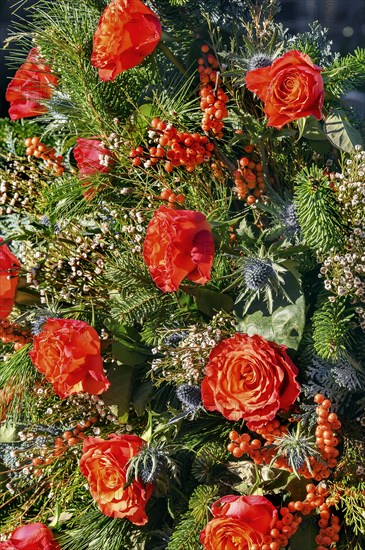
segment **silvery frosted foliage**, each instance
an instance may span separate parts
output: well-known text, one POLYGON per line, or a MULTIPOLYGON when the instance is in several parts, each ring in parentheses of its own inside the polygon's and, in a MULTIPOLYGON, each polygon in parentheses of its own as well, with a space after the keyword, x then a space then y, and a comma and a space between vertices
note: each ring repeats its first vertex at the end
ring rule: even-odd
POLYGON ((249 71, 264 67, 271 65, 272 61, 272 60, 269 56, 264 53, 256 53, 249 59, 248 66, 248 71, 249 71))
POLYGON ((349 359, 344 358, 334 363, 323 359, 319 357, 314 357, 306 369, 307 384, 303 384, 303 390, 308 397, 312 397, 317 393, 321 393, 331 400, 333 410, 340 411, 344 409, 348 400, 354 391, 365 392, 365 376, 353 366, 349 359))
POLYGON ((295 35, 289 37, 287 41, 288 46, 288 50, 293 49, 301 49, 301 45, 307 44, 314 50, 317 55, 315 63, 324 68, 331 64, 337 56, 332 50, 332 41, 327 38, 328 29, 322 27, 318 20, 309 25, 309 31, 295 35))
POLYGON ((300 227, 296 210, 295 203, 291 202, 286 203, 281 212, 280 215, 281 220, 285 228, 285 232, 289 238, 298 235, 300 232, 300 227))

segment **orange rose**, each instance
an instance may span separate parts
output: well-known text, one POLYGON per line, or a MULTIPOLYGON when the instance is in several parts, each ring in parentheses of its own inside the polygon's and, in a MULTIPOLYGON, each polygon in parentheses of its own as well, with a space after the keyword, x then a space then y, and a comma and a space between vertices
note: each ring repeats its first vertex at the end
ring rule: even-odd
POLYGON ((13 307, 18 281, 18 273, 20 268, 20 264, 18 260, 10 250, 7 245, 3 243, 3 240, 0 236, 0 319, 2 320, 7 318, 13 307))
POLYGON ((55 391, 62 399, 72 394, 86 392, 93 395, 97 395, 107 390, 110 384, 103 371, 103 365, 100 353, 100 341, 97 333, 87 322, 70 319, 56 319, 48 318, 41 333, 34 337, 34 344, 33 349, 29 354, 34 365, 53 385, 55 391))
POLYGON ((205 377, 202 383, 202 401, 207 410, 218 410, 225 418, 235 421, 242 419, 246 420, 248 428, 254 430, 265 425, 268 421, 273 419, 279 410, 288 410, 300 393, 300 387, 296 379, 298 370, 286 352, 286 347, 266 340, 257 334, 251 337, 246 334, 237 333, 233 337, 223 340, 211 351, 205 377))
POLYGON ((321 74, 322 69, 312 62, 309 56, 295 50, 286 53, 277 59, 269 66, 256 69, 248 72, 245 79, 247 88, 256 94, 265 104, 264 111, 268 118, 268 125, 279 129, 286 124, 294 120, 312 115, 319 120, 322 118, 322 109, 324 101, 324 86, 321 74))
POLYGON ((205 550, 228 550, 235 548, 242 550, 250 550, 253 544, 258 544, 257 548, 261 548, 263 537, 268 534, 273 527, 277 519, 277 511, 270 501, 264 497, 255 495, 241 496, 228 495, 216 501, 212 506, 212 513, 214 517, 206 526, 200 535, 200 540, 203 545, 205 550))
POLYGON ((210 272, 214 257, 214 243, 210 224, 202 213, 188 210, 177 210, 161 206, 154 214, 153 218, 148 225, 144 245, 144 258, 152 278, 158 287, 165 292, 176 291, 182 281, 186 277, 190 280, 203 285, 210 280, 210 272))
POLYGON ((126 487, 126 474, 129 460, 139 452, 145 443, 141 438, 135 435, 116 435, 112 434, 107 441, 100 438, 88 437, 83 443, 83 454, 80 460, 80 471, 87 478, 91 494, 98 505, 102 513, 113 518, 126 518, 136 525, 145 525, 148 520, 145 510, 146 504, 153 492, 154 488, 152 484, 143 485, 141 481, 133 479, 132 483, 126 487))
POLYGON ((153 12, 139 0, 112 0, 103 12, 94 36, 93 49, 91 60, 93 66, 99 69, 99 75, 102 81, 114 80, 122 72, 138 65, 156 48, 161 36, 161 25, 159 20, 153 12))
POLYGON ((9 84, 7 88, 6 99, 11 105, 9 111, 9 116, 13 120, 30 117, 38 116, 47 112, 47 108, 39 102, 39 100, 50 99, 53 92, 53 87, 57 87, 58 79, 51 71, 50 66, 44 63, 39 57, 37 48, 32 48, 29 53, 26 62, 22 64, 9 84))

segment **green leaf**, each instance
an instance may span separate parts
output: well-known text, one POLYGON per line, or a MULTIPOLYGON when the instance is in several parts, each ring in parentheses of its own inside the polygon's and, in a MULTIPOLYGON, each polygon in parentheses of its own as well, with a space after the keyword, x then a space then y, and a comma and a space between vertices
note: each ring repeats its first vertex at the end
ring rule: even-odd
POLYGON ((297 124, 299 132, 299 134, 297 140, 298 141, 302 138, 306 124, 306 117, 297 119, 297 124))
POLYGON ((290 544, 289 548, 292 550, 316 550, 317 546, 315 539, 318 533, 318 529, 315 518, 304 518, 298 529, 296 533, 290 539, 290 544))
POLYGON ((298 349, 299 344, 303 333, 305 322, 305 302, 303 294, 301 292, 293 304, 286 304, 275 308, 275 299, 273 313, 270 315, 265 304, 261 303, 257 300, 253 302, 250 308, 253 312, 246 315, 238 321, 238 329, 243 332, 251 336, 255 334, 261 335, 267 340, 276 342, 278 344, 282 344, 293 349, 298 349))
POLYGON ((133 380, 133 366, 129 365, 122 365, 118 365, 109 367, 107 372, 107 376, 111 384, 108 390, 103 395, 103 401, 109 406, 111 410, 119 419, 122 423, 127 422, 129 413, 132 392, 133 380))
POLYGON ((137 415, 142 415, 146 411, 146 407, 148 402, 152 396, 154 391, 154 384, 150 381, 146 381, 148 382, 141 383, 135 390, 133 394, 132 403, 136 411, 137 415))
POLYGON ((190 293, 195 297, 196 304, 199 310, 208 316, 213 317, 218 311, 222 310, 226 312, 232 311, 234 303, 232 298, 226 294, 222 294, 218 292, 200 287, 192 289, 190 293))
POLYGON ((122 363, 126 365, 136 365, 140 364, 144 362, 146 358, 145 354, 135 350, 131 349, 123 343, 119 342, 115 342, 117 343, 112 344, 112 353, 115 358, 122 363))
POLYGON ((11 443, 16 441, 17 437, 17 428, 15 424, 9 424, 11 425, 4 423, 6 424, 1 425, 0 428, 0 443, 11 443))
POLYGON ((336 147, 341 150, 349 153, 353 152, 355 145, 363 145, 363 141, 360 132, 353 127, 348 121, 344 112, 340 110, 334 110, 327 118, 324 124, 324 130, 330 142, 336 147))
POLYGON ((320 123, 314 116, 310 116, 305 119, 305 124, 303 133, 303 137, 310 140, 321 141, 327 141, 327 137, 325 132, 324 132, 320 123))

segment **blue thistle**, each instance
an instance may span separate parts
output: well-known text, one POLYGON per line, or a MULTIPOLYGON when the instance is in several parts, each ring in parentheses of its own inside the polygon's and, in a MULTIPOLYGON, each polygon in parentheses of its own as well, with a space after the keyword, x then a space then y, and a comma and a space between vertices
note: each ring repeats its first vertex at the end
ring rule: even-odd
POLYGON ((202 403, 201 389, 200 386, 193 385, 187 384, 183 384, 177 388, 176 392, 177 398, 181 401, 183 408, 189 411, 193 411, 201 407, 202 403))
POLYGON ((245 262, 243 267, 243 271, 244 279, 246 287, 250 290, 257 291, 265 287, 275 276, 275 271, 272 265, 271 260, 267 259, 252 258, 248 258, 245 262))
POLYGON ((50 227, 51 223, 50 220, 47 215, 43 215, 40 219, 40 224, 44 225, 46 227, 50 227))
POLYGON ((248 71, 254 70, 260 68, 266 67, 271 65, 272 63, 272 59, 267 55, 263 53, 255 53, 250 59, 248 63, 248 71))

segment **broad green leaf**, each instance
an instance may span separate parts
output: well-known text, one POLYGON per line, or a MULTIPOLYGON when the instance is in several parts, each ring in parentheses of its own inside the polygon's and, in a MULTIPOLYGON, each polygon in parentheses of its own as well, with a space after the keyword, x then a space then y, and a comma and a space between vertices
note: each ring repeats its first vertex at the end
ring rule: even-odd
POLYGON ((340 110, 334 110, 326 119, 324 125, 324 130, 329 140, 334 146, 343 151, 351 153, 354 149, 355 145, 363 145, 363 141, 360 132, 353 127, 348 121, 345 113, 340 110))
POLYGON ((120 422, 127 422, 128 418, 131 400, 133 381, 133 366, 129 365, 115 365, 108 367, 107 376, 111 384, 108 390, 103 394, 102 399, 110 408, 113 413, 119 418, 120 422))
POLYGON ((315 541, 315 538, 318 534, 318 527, 316 524, 316 519, 312 518, 304 517, 302 522, 299 527, 296 533, 290 539, 290 543, 289 550, 316 550, 318 545, 315 541))
POLYGON ((136 365, 140 364, 144 362, 146 358, 146 354, 139 352, 141 351, 136 351, 130 348, 123 343, 119 342, 115 342, 112 346, 112 353, 115 358, 121 363, 128 365, 136 365))
POLYGON ((298 349, 299 344, 303 333, 305 321, 305 301, 302 293, 293 304, 288 304, 275 308, 271 316, 268 312, 263 303, 262 308, 258 309, 256 300, 253 302, 250 309, 255 309, 255 311, 244 316, 244 318, 238 321, 238 329, 243 332, 251 336, 255 334, 261 335, 267 340, 276 342, 278 344, 282 344, 293 349, 298 349))
POLYGON ((325 132, 324 132, 320 123, 314 116, 310 116, 305 119, 305 124, 303 133, 303 137, 310 140, 321 141, 327 141, 327 137, 325 132))
POLYGON ((300 118, 296 120, 299 132, 299 134, 297 140, 298 141, 302 138, 304 131, 306 123, 306 118, 300 118))
POLYGON ((15 425, 10 424, 10 425, 5 423, 0 426, 0 443, 11 443, 16 441, 17 437, 17 426, 15 425))
POLYGON ((229 295, 221 293, 200 287, 193 289, 192 293, 195 298, 196 304, 200 311, 212 318, 218 311, 222 310, 226 312, 229 312, 233 310, 233 299, 229 295))
POLYGON ((154 391, 154 386, 151 381, 147 381, 140 384, 135 390, 133 394, 132 403, 136 411, 137 415, 141 415, 146 412, 146 407, 148 402, 152 396, 154 391))

